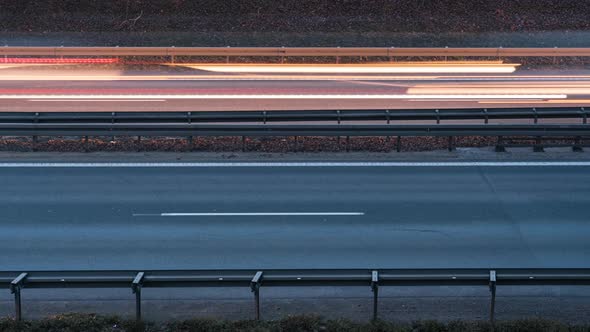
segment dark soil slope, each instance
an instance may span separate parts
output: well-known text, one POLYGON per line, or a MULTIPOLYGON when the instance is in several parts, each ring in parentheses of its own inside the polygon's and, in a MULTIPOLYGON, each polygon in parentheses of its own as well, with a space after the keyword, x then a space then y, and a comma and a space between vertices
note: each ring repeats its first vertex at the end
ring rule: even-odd
POLYGON ((70 31, 74 32, 97 31, 135 31, 139 32, 168 31, 206 32, 210 31, 243 32, 463 32, 508 31, 575 30, 586 29, 590 24, 590 1, 576 0, 407 0, 183 0, 0 0, 0 31, 45 32, 70 31))

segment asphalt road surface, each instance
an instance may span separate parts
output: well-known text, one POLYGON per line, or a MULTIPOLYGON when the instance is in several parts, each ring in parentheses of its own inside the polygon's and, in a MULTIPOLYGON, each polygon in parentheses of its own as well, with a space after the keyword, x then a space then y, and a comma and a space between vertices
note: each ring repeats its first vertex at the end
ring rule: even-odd
POLYGON ((302 268, 526 268, 587 267, 590 260, 589 231, 590 174, 588 166, 470 167, 217 167, 156 167, 44 168, 10 167, 1 169, 0 267, 4 270, 120 269, 220 269, 244 268, 255 269, 302 268))
MULTIPOLYGON (((231 166, 197 167, 0 167, 0 252, 1 270, 118 269, 295 268, 416 268, 587 267, 590 260, 589 232, 590 162, 579 166, 473 166, 452 167, 443 165, 390 167, 235 167, 231 166)), ((486 320, 489 309, 488 287, 385 287, 380 290, 380 318, 405 321, 422 319, 455 320, 486 320)), ((251 320, 255 314, 250 289, 145 289, 142 309, 146 320, 210 317, 251 320)), ((371 293, 369 287, 354 288, 331 287, 262 289, 262 314, 264 319, 277 319, 289 314, 319 314, 327 317, 366 320, 371 316, 371 293)), ((547 318, 573 323, 588 323, 590 290, 586 287, 501 287, 497 290, 497 319, 547 318)), ((68 312, 102 313, 132 316, 135 308, 130 289, 107 290, 69 289, 42 290, 24 289, 24 313, 26 319, 68 312)), ((0 316, 14 315, 14 306, 10 291, 0 292, 0 316)))
POLYGON ((40 67, 33 69, 26 67, 22 68, 0 68, 0 111, 170 111, 227 110, 273 110, 330 109, 467 108, 566 106, 590 106, 590 78, 588 71, 532 71, 520 70, 511 74, 412 74, 384 75, 348 74, 344 75, 210 73, 188 68, 181 69, 157 68, 138 70, 123 69, 51 68, 40 67))

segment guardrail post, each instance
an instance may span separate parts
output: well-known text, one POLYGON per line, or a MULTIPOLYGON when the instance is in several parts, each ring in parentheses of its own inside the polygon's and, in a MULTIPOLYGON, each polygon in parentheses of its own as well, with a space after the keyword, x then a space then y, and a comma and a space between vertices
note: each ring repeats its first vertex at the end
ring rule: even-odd
MULTIPOLYGON (((33 151, 37 151, 38 136, 37 135, 33 135, 32 138, 32 145, 33 145, 32 149, 33 151)), ((36 112, 34 117, 34 121, 33 121, 36 125, 39 121, 38 118, 40 113, 36 112)))
POLYGON ((346 152, 350 152, 350 136, 346 136, 346 152))
MULTIPOLYGON (((336 110, 337 118, 337 124, 341 124, 341 112, 340 110, 336 110)), ((338 148, 340 148, 340 144, 341 144, 340 140, 341 140, 340 136, 337 136, 337 142, 338 148)))
POLYGON ((193 143, 193 136, 188 136, 187 140, 189 147, 189 151, 193 151, 194 148, 193 143))
POLYGON ((373 293, 373 321, 377 320, 378 316, 378 271, 372 271, 371 285, 371 289, 373 293))
POLYGON ((260 289, 262 281, 263 275, 263 271, 258 271, 253 278, 250 285, 251 290, 254 294, 255 300, 256 320, 260 320, 260 289))
POLYGON ((33 151, 37 151, 38 136, 34 135, 33 137, 32 135, 32 149, 33 151))
POLYGON ((17 322, 22 320, 22 313, 21 294, 21 290, 26 279, 28 275, 27 273, 22 273, 10 283, 10 287, 11 293, 14 294, 15 302, 15 313, 17 322))
POLYGON ((245 136, 243 136, 241 137, 242 143, 242 152, 246 152, 246 140, 245 136))
POLYGON ((397 152, 401 152, 401 136, 398 136, 397 139, 396 150, 397 152))
MULTIPOLYGON (((389 125, 390 123, 390 110, 385 110, 386 118, 386 124, 389 125)), ((386 137, 387 151, 390 151, 390 146, 391 137, 389 136, 386 137)))
POLYGON ((87 152, 89 151, 88 144, 89 138, 87 134, 85 137, 84 135, 84 151, 87 152))
POLYGON ((544 152, 544 148, 542 144, 541 137, 537 137, 535 141, 535 146, 534 144, 533 151, 536 152, 544 152))
POLYGON ((496 288, 496 271, 491 269, 490 273, 489 284, 489 288, 491 293, 490 314, 490 318, 489 316, 491 329, 493 332, 495 325, 495 310, 496 288))
POLYGON ((454 141, 454 136, 449 136, 448 139, 448 151, 450 151, 450 152, 455 150, 454 141))
MULTIPOLYGON (((113 112, 111 114, 111 126, 110 130, 112 133, 113 129, 113 126, 115 122, 115 114, 117 113, 113 112)), ((115 137, 113 134, 111 137, 111 141, 113 142, 115 141, 115 137)))
MULTIPOLYGON (((193 136, 191 135, 187 137, 187 141, 188 139, 189 151, 193 151, 194 147, 193 146, 193 136)), ((192 112, 187 112, 187 122, 189 125, 192 124, 191 117, 192 112)))
POLYGON ((294 136, 294 152, 297 152, 298 150, 298 136, 294 136))
POLYGON ((581 137, 577 136, 576 138, 575 136, 574 144, 572 148, 572 151, 577 152, 583 152, 583 147, 581 145, 581 137))
POLYGON ((488 124, 489 122, 488 112, 487 109, 484 108, 483 110, 484 116, 484 124, 488 124))
POLYGON ((503 142, 503 138, 502 136, 498 136, 497 143, 495 149, 496 152, 506 152, 506 149, 503 142))
POLYGON ((132 290, 135 295, 136 299, 136 321, 141 321, 141 290, 145 273, 143 272, 139 272, 135 277, 132 283, 132 290))

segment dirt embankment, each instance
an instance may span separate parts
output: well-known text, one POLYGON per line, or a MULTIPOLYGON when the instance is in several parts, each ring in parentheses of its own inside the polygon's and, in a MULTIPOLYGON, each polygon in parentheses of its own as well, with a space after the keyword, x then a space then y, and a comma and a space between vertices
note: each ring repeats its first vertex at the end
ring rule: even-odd
MULTIPOLYGON (((294 316, 275 321, 230 321, 211 319, 198 319, 160 323, 138 323, 116 317, 78 314, 65 314, 41 320, 20 322, 5 318, 0 320, 0 330, 14 332, 77 331, 100 332, 153 332, 224 331, 263 332, 313 332, 317 331, 336 332, 362 331, 403 332, 443 332, 461 332, 465 331, 484 332, 493 330, 487 322, 469 322, 455 321, 448 323, 433 321, 426 321, 410 323, 398 323, 382 321, 367 323, 353 322, 345 319, 333 320, 323 319, 317 316, 294 316)), ((578 325, 571 325, 540 319, 530 319, 517 321, 504 321, 496 323, 495 330, 508 332, 517 331, 521 332, 534 331, 553 331, 576 332, 588 331, 588 326, 578 325)))
MULTIPOLYGON (((467 137, 456 137, 451 140, 447 137, 402 137, 398 144, 397 137, 327 137, 266 137, 256 138, 248 137, 243 140, 239 137, 199 137, 192 140, 176 138, 141 138, 141 140, 123 137, 107 137, 91 138, 87 141, 83 139, 69 138, 40 138, 35 143, 29 138, 22 138, 0 137, 0 151, 21 152, 37 151, 42 152, 133 152, 137 151, 146 152, 260 152, 264 153, 323 152, 344 152, 348 151, 363 152, 392 152, 396 151, 405 152, 430 151, 461 147, 484 147, 495 146, 498 142, 497 137, 469 136, 467 137)), ((532 147, 537 143, 534 138, 503 138, 502 145, 510 146, 515 144, 532 147)), ((564 139, 544 140, 538 144, 549 146, 572 146, 576 144, 584 144, 588 141, 577 142, 573 139, 564 139)))
POLYGON ((120 31, 146 32, 165 31, 211 32, 215 31, 236 32, 294 32, 299 33, 322 32, 406 32, 419 33, 504 31, 584 30, 590 26, 590 2, 575 0, 479 0, 467 1, 445 0, 436 1, 414 0, 254 0, 250 1, 234 0, 61 0, 0 0, 0 31, 41 32, 72 31, 76 32, 103 31, 113 32, 120 31))

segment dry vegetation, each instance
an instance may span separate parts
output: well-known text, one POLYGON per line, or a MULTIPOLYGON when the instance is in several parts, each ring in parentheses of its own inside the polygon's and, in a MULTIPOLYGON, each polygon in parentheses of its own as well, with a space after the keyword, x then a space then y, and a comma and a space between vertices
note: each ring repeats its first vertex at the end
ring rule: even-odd
MULTIPOLYGON (((208 319, 199 319, 155 324, 151 323, 140 324, 115 317, 110 317, 91 315, 68 314, 35 321, 30 321, 19 323, 9 319, 0 319, 0 331, 7 332, 80 332, 183 332, 232 332, 236 331, 247 332, 353 332, 486 332, 491 330, 488 322, 459 322, 441 323, 433 321, 428 321, 405 324, 380 321, 371 323, 357 323, 346 320, 327 320, 312 316, 298 316, 288 317, 278 321, 228 321, 208 319)), ((502 332, 537 332, 541 331, 556 332, 577 332, 590 331, 590 326, 575 326, 549 321, 536 319, 519 321, 497 322, 495 331, 502 332)))

